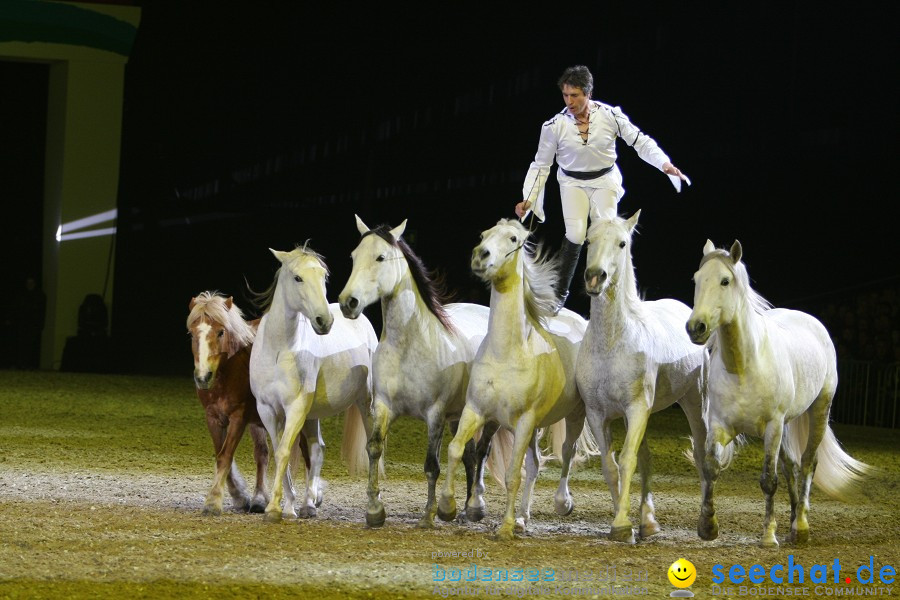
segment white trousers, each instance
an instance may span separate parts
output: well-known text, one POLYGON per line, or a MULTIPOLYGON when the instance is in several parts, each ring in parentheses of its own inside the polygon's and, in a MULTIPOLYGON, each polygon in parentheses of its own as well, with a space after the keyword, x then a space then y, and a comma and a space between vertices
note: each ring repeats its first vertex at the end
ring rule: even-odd
POLYGON ((574 244, 582 244, 585 240, 588 223, 588 218, 592 221, 602 216, 613 217, 617 214, 618 193, 614 190, 564 186, 560 186, 561 202, 566 232, 565 237, 574 244))

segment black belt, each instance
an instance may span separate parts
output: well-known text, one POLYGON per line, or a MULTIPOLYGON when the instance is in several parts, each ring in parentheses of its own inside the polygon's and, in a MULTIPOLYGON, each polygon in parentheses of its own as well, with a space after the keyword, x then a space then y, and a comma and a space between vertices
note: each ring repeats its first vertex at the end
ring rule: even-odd
POLYGON ((579 180, 589 180, 598 178, 610 172, 614 167, 614 165, 598 171, 586 172, 569 171, 560 167, 560 170, 566 175, 579 180))

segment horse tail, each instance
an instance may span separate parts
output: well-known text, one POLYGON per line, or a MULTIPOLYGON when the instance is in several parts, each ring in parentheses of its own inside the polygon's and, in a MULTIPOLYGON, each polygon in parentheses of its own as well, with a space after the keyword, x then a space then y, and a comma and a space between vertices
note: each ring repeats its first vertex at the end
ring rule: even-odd
MULTIPOLYGON (((514 442, 514 434, 500 426, 495 433, 491 442, 491 448, 486 458, 485 465, 496 482, 505 490, 505 470, 511 459, 514 442)), ((481 430, 478 433, 479 437, 482 432, 481 430)))
POLYGON ((348 408, 345 414, 341 453, 342 459, 345 463, 351 476, 362 476, 368 473, 369 460, 366 447, 367 439, 362 415, 357 405, 353 403, 348 408))
MULTIPOLYGON (((844 451, 829 425, 828 425, 816 453, 817 464, 813 480, 814 484, 832 498, 847 502, 860 493, 863 480, 874 469, 869 465, 855 459, 844 451)), ((797 463, 806 449, 809 432, 809 418, 807 413, 804 413, 785 426, 785 434, 784 439, 785 449, 797 463)))

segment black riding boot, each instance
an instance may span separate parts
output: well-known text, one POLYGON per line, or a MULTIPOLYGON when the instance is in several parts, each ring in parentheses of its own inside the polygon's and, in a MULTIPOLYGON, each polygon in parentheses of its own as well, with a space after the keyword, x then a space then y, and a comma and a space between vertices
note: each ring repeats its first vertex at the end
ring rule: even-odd
POLYGON ((557 314, 564 305, 569 294, 569 288, 579 261, 582 245, 573 243, 566 238, 564 238, 558 254, 559 258, 559 278, 556 289, 559 300, 557 308, 557 314))

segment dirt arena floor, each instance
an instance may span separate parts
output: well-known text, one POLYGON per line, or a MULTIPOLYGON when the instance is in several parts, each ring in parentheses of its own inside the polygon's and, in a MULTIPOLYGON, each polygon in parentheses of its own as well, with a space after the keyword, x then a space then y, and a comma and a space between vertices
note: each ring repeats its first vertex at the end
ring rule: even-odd
MULTIPOLYGON (((759 548, 764 501, 757 482, 762 458, 760 442, 751 442, 722 476, 716 493, 721 536, 714 542, 700 541, 695 532, 699 503, 697 474, 680 453, 688 445, 686 420, 676 407, 653 417, 648 433, 654 461, 654 491, 661 534, 628 547, 606 539, 613 510, 597 464, 592 462, 577 470, 571 482, 577 508, 568 518, 555 515, 552 499, 560 469, 550 463, 538 479, 529 530, 511 543, 491 539, 506 497, 495 481, 488 482, 488 518, 478 524, 438 522, 434 531, 415 528, 425 502, 423 424, 401 418, 387 440, 387 474, 381 490, 389 518, 381 530, 365 527, 365 481, 349 477, 339 458, 340 417, 326 421, 325 437, 329 448, 324 473, 329 485, 316 519, 266 523, 260 515, 233 512, 226 496, 226 514, 213 518, 200 514, 213 474, 212 447, 190 379, 0 371, 0 598, 325 598, 518 597, 665 597, 675 589, 667 580, 667 567, 682 557, 696 566, 695 596, 893 595, 896 586, 878 579, 900 563, 897 500, 900 460, 896 431, 835 425, 836 435, 854 457, 880 467, 854 503, 840 503, 813 492, 810 543, 804 547, 759 548), (805 579, 788 584, 727 582, 732 565, 771 567, 790 564, 801 565, 805 579), (828 583, 812 582, 814 565, 827 566, 828 583), (725 573, 726 581, 717 585, 713 578, 717 565, 725 573), (833 582, 835 560, 842 566, 838 583, 833 582), (868 577, 870 561, 874 569, 873 583, 861 585, 868 577)), ((786 537, 790 521, 787 493, 781 489, 778 504, 779 539, 786 537)), ((239 447, 239 464, 246 478, 253 476, 249 440, 239 447)), ((464 476, 460 471, 457 500, 462 505, 464 476)))

